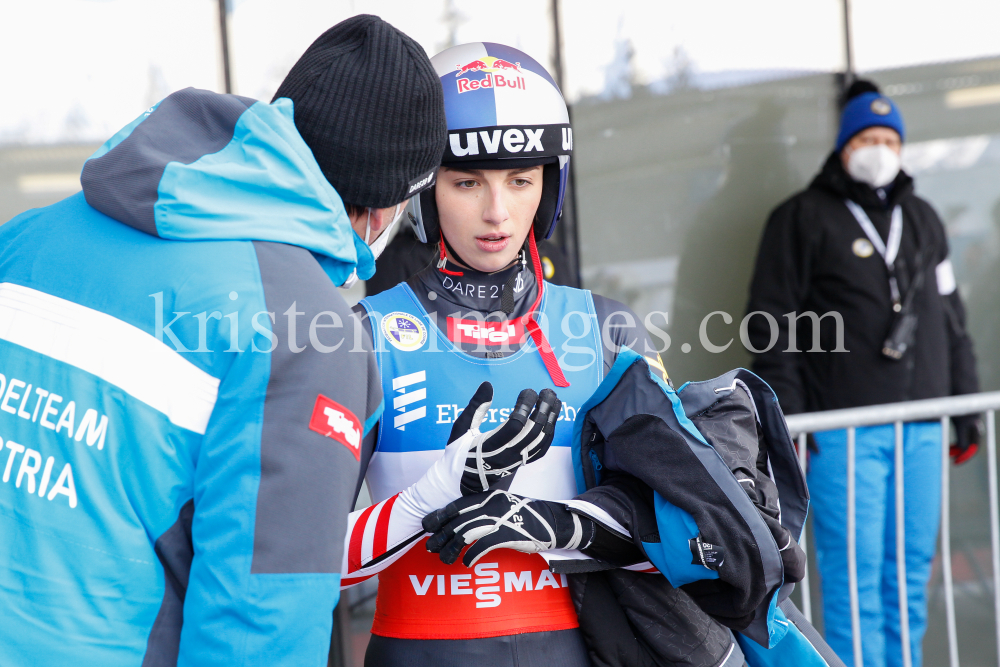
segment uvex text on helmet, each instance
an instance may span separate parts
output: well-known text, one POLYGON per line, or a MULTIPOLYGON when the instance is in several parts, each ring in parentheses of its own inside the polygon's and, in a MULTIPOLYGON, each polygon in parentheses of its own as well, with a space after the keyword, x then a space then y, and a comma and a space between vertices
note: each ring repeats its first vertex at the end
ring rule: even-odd
POLYGON ((441 85, 424 51, 414 40, 374 15, 358 15, 333 26, 315 41, 292 68, 274 96, 293 100, 295 124, 325 175, 344 201, 359 206, 382 208, 396 204, 433 185, 447 137, 441 85))
MULTIPOLYGON (((442 163, 446 166, 459 166, 471 169, 509 169, 544 164, 542 198, 536 216, 534 230, 536 239, 549 238, 561 211, 573 145, 573 138, 566 104, 558 87, 546 69, 528 55, 514 48, 495 43, 478 42, 451 47, 430 59, 443 90, 448 136, 442 163)), ((423 242, 436 241, 439 230, 437 211, 432 190, 427 190, 413 203, 416 233, 423 242)))

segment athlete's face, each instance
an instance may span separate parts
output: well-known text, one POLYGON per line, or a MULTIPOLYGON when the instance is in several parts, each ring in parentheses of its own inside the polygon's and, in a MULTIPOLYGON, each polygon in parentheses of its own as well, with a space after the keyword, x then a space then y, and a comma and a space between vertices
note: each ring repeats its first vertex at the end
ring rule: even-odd
MULTIPOLYGON (((488 273, 503 269, 514 261, 529 232, 541 198, 543 166, 522 169, 500 170, 461 170, 443 167, 439 171, 436 188, 436 200, 441 228, 448 242, 469 268, 488 273)), ((449 251, 449 259, 456 261, 449 251)))

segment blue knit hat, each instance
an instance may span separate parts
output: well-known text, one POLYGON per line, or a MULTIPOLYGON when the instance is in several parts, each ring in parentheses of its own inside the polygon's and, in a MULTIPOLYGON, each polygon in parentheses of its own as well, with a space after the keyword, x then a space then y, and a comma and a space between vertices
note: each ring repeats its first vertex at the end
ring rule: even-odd
POLYGON ((853 136, 870 127, 878 126, 885 127, 895 130, 899 135, 902 141, 905 137, 905 132, 903 119, 895 103, 890 99, 876 92, 867 92, 852 98, 845 106, 841 116, 840 128, 836 142, 836 149, 839 153, 853 136))

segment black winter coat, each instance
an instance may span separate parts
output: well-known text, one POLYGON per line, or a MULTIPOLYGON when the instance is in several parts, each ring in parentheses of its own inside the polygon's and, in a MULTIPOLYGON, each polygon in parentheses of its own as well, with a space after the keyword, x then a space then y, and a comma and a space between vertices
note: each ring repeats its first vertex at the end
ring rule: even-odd
MULTIPOLYGON (((769 350, 755 355, 753 370, 773 387, 786 414, 955 395, 979 391, 971 338, 966 333, 964 308, 957 290, 940 295, 936 268, 949 257, 944 227, 930 204, 914 194, 912 178, 901 171, 893 183, 880 193, 852 179, 843 168, 839 153, 833 152, 809 187, 774 209, 763 234, 750 291, 748 313, 762 311, 771 315, 777 323, 777 341, 769 350), (899 203, 903 212, 903 234, 895 266, 901 290, 905 294, 917 271, 924 272, 924 284, 913 302, 918 322, 914 344, 899 362, 883 356, 881 349, 894 319, 888 269, 878 251, 862 258, 853 249, 865 250, 866 235, 844 202, 849 198, 863 207, 884 241, 888 236, 892 209, 899 203), (829 312, 841 313, 845 352, 836 352, 838 323, 832 316, 819 320, 820 351, 808 352, 813 346, 813 319, 800 316, 795 325, 797 351, 789 351, 790 320, 785 314, 811 311, 820 316, 829 312)), ((757 314, 748 323, 748 340, 756 351, 766 349, 774 334, 767 317, 757 314)))

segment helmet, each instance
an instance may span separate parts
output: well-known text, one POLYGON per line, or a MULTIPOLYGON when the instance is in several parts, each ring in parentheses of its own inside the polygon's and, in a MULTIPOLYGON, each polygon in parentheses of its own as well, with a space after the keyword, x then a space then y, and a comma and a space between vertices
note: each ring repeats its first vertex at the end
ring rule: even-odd
MULTIPOLYGON (((448 131, 448 141, 442 161, 443 166, 463 166, 470 169, 508 169, 543 164, 543 192, 534 223, 534 237, 539 240, 549 238, 561 213, 573 141, 567 108, 559 88, 546 69, 529 56, 514 48, 494 43, 478 42, 451 47, 430 59, 443 85, 448 131)), ((411 200, 410 221, 419 240, 424 243, 436 241, 440 231, 435 192, 432 187, 411 200)))

